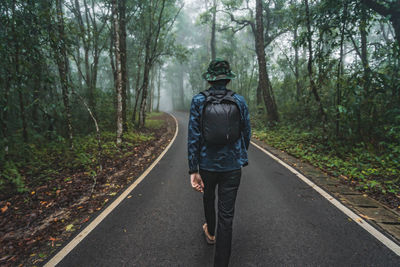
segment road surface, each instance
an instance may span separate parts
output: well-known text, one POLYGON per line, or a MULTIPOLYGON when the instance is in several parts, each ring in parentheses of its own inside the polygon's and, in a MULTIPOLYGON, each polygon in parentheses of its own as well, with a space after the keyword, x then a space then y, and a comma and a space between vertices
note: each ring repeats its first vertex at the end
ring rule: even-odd
MULTIPOLYGON (((396 266, 400 266, 400 258, 315 191, 280 164, 252 145, 249 149, 249 165, 243 169, 241 183, 237 198, 234 224, 231 266, 396 266)), ((188 173, 186 140, 187 140, 188 113, 173 112, 179 123, 179 131, 176 140, 164 157, 149 174, 131 193, 132 198, 127 198, 114 210, 81 242, 60 262, 60 266, 212 266, 214 247, 206 244, 202 230, 204 220, 201 193, 195 192, 190 186, 188 173)))

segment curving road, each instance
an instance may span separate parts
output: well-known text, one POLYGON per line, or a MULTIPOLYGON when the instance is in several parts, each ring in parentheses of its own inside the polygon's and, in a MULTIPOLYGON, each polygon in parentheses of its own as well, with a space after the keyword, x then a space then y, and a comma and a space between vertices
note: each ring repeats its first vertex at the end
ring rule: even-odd
MULTIPOLYGON (((400 258, 321 196, 284 167, 252 145, 249 150, 249 166, 244 168, 236 204, 231 262, 231 266, 396 266, 400 266, 400 258)), ((179 123, 179 131, 176 140, 164 157, 149 174, 131 193, 132 197, 127 198, 60 262, 60 266, 212 266, 213 246, 206 245, 201 228, 204 221, 202 203, 202 195, 191 189, 187 172, 187 152, 186 148, 188 113, 173 112, 179 123)))

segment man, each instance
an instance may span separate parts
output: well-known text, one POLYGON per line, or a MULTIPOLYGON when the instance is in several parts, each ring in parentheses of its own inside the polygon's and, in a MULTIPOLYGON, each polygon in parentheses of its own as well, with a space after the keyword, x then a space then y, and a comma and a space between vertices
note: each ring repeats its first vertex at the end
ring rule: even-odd
POLYGON ((194 96, 191 103, 188 133, 188 151, 189 171, 192 188, 203 193, 203 203, 206 222, 203 226, 203 229, 207 243, 212 244, 216 243, 214 262, 214 266, 228 266, 231 250, 232 230, 235 202, 241 176, 241 168, 248 164, 247 152, 250 140, 251 132, 248 108, 243 97, 229 90, 225 87, 236 75, 231 71, 228 61, 217 59, 211 62, 206 73, 203 74, 203 78, 208 81, 211 86, 208 90, 194 96), (216 217, 215 212, 215 189, 218 184, 218 224, 215 238, 216 217))

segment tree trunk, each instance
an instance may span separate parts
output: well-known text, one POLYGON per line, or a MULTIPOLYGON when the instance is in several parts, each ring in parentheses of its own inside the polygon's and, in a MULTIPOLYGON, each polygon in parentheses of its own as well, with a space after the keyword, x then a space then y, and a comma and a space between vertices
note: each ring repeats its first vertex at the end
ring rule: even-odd
POLYGON ((35 60, 34 68, 35 74, 33 84, 33 102, 32 117, 33 127, 38 131, 40 131, 39 126, 39 115, 38 117, 39 111, 39 99, 42 76, 41 74, 42 72, 42 68, 41 63, 39 60, 35 60))
POLYGON ((264 46, 264 37, 263 12, 263 4, 262 0, 256 0, 256 28, 254 33, 255 37, 255 47, 258 61, 259 69, 259 81, 257 91, 262 92, 263 99, 266 107, 268 116, 268 120, 272 122, 277 122, 279 119, 277 108, 271 93, 272 93, 271 86, 269 81, 268 74, 266 66, 266 62, 264 46))
POLYGON ((157 104, 156 111, 159 112, 160 102, 160 95, 161 79, 161 64, 160 64, 158 72, 157 90, 158 91, 157 94, 157 104))
POLYGON ((213 0, 212 15, 212 20, 211 37, 210 45, 211 51, 211 59, 214 60, 215 60, 216 56, 216 19, 216 8, 217 8, 216 4, 216 0, 213 0))
POLYGON ((22 124, 22 133, 24 142, 27 143, 28 141, 27 126, 25 110, 24 102, 23 98, 21 76, 19 69, 20 64, 19 60, 19 56, 20 52, 19 47, 17 43, 19 41, 15 40, 15 63, 14 61, 15 66, 16 84, 18 88, 18 90, 17 88, 18 94, 19 106, 22 124))
POLYGON ((326 115, 323 109, 323 108, 314 80, 313 75, 312 64, 313 60, 312 55, 313 55, 312 44, 312 36, 311 27, 310 16, 308 0, 305 0, 306 19, 307 27, 307 35, 308 51, 309 55, 308 60, 308 75, 309 77, 311 90, 313 94, 318 105, 320 115, 322 119, 324 129, 325 129, 326 119, 326 115))
MULTIPOLYGON (((297 45, 294 45, 295 54, 294 65, 295 71, 296 89, 296 100, 299 101, 300 99, 301 94, 301 90, 299 78, 299 49, 297 45)), ((297 30, 297 26, 294 27, 296 27, 293 32, 294 41, 295 40, 297 40, 298 36, 297 30)))
POLYGON ((26 119, 25 112, 25 108, 23 100, 22 89, 21 76, 19 66, 20 68, 20 59, 19 61, 20 52, 19 41, 16 34, 17 34, 15 28, 15 20, 16 16, 15 13, 16 1, 14 0, 12 3, 12 16, 13 20, 11 25, 13 37, 14 51, 14 72, 15 80, 14 78, 15 87, 17 88, 19 104, 20 113, 22 124, 22 136, 25 143, 27 143, 28 139, 26 119))
POLYGON ((11 86, 11 74, 9 69, 7 67, 7 76, 5 80, 5 86, 4 103, 2 120, 1 120, 4 144, 4 150, 6 158, 7 159, 9 151, 8 150, 8 144, 9 146, 8 139, 8 118, 9 102, 9 98, 11 86))
POLYGON ((363 79, 364 85, 364 91, 367 96, 369 95, 370 82, 371 70, 369 66, 368 58, 367 41, 367 34, 368 36, 367 29, 367 12, 365 6, 361 5, 361 18, 359 27, 361 39, 361 59, 364 70, 364 75, 363 79))
POLYGON ((55 45, 55 51, 56 57, 59 73, 61 84, 63 98, 63 102, 65 109, 66 120, 67 126, 68 138, 71 150, 73 147, 73 136, 72 119, 69 101, 69 83, 68 79, 69 75, 69 64, 67 56, 65 37, 63 16, 62 3, 63 0, 56 0, 57 21, 58 35, 57 42, 55 45))
POLYGON ((127 66, 126 41, 126 0, 118 0, 119 18, 119 36, 120 40, 119 40, 121 56, 121 65, 122 83, 121 88, 122 86, 122 113, 123 127, 126 132, 128 128, 127 119, 127 66))
POLYGON ((149 101, 149 105, 147 105, 147 110, 149 113, 152 112, 153 106, 154 90, 155 71, 154 67, 150 74, 150 88, 149 101))
POLYGON ((390 20, 395 31, 395 38, 397 42, 399 49, 400 47, 400 1, 383 1, 383 3, 373 0, 362 0, 362 3, 369 8, 373 10, 379 14, 389 19, 390 20))
POLYGON ((145 66, 144 67, 143 79, 141 89, 142 94, 139 112, 139 127, 144 127, 145 125, 146 113, 146 109, 148 90, 149 76, 150 70, 149 57, 148 52, 149 54, 149 46, 148 48, 146 44, 145 66))
POLYGON ((347 2, 345 2, 344 5, 342 24, 340 40, 340 55, 337 68, 337 74, 336 95, 336 136, 339 137, 340 135, 340 112, 339 107, 341 104, 341 79, 343 71, 343 65, 344 47, 343 49, 344 43, 344 39, 347 20, 347 2))
POLYGON ((135 124, 136 122, 137 107, 140 97, 141 90, 140 86, 141 68, 142 65, 140 63, 140 55, 138 55, 138 66, 136 76, 135 94, 135 102, 133 110, 132 119, 132 123, 135 124))
POLYGON ((184 109, 184 67, 181 63, 180 67, 179 80, 179 107, 180 105, 179 109, 184 109))
POLYGON ((112 0, 112 14, 115 33, 114 38, 115 36, 115 68, 117 76, 116 82, 117 104, 117 137, 116 141, 118 145, 122 143, 123 128, 122 109, 123 109, 122 104, 123 93, 122 90, 122 79, 121 62, 120 39, 120 34, 118 14, 117 5, 117 0, 112 0))

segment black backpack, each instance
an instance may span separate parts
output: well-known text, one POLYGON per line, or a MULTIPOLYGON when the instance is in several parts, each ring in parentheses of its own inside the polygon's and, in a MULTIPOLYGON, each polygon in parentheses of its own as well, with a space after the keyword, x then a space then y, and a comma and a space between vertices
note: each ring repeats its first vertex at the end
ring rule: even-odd
POLYGON ((206 98, 201 118, 201 127, 204 141, 209 144, 225 145, 233 143, 239 139, 241 135, 241 117, 239 108, 233 96, 236 93, 228 89, 224 90, 206 90, 201 92, 206 98))

